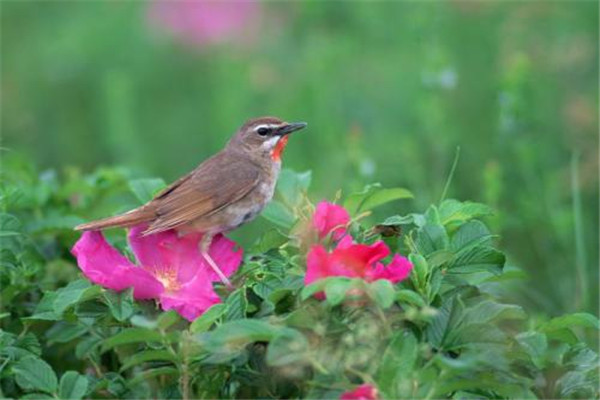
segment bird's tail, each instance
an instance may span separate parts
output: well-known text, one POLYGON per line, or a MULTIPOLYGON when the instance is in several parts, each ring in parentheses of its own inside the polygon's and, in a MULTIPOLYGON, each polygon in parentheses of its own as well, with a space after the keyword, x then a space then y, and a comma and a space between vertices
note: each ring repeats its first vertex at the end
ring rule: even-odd
POLYGON ((115 227, 128 227, 149 221, 153 216, 152 212, 144 207, 140 207, 123 214, 98 220, 78 225, 74 229, 79 231, 98 230, 115 227))

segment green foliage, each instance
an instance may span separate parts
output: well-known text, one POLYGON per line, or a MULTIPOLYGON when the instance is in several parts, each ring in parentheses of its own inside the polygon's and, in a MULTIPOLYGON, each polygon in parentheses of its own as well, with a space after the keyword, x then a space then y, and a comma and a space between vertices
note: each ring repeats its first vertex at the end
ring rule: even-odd
MULTIPOLYGON (((123 195, 129 189, 142 200, 161 187, 156 180, 128 180, 125 173, 105 169, 88 176, 72 175, 44 190, 33 176, 29 185, 5 183, 0 221, 2 242, 2 297, 5 312, 0 317, 0 395, 13 398, 334 398, 364 382, 376 386, 382 398, 598 398, 598 353, 590 337, 597 338, 600 325, 597 317, 584 311, 550 318, 506 301, 503 288, 524 276, 509 265, 486 221, 492 210, 485 205, 448 199, 421 212, 388 217, 381 225, 401 228, 399 236, 384 238, 392 248, 408 257, 414 266, 409 278, 395 285, 384 279, 370 282, 355 278, 329 277, 304 286, 306 225, 314 207, 307 198, 310 173, 283 172, 276 201, 291 217, 289 226, 268 215, 276 227, 266 231, 245 254, 245 262, 234 277, 234 290, 219 292, 223 299, 190 324, 173 312, 159 312, 151 302, 134 302, 131 289, 118 293, 98 287, 81 278, 68 250, 77 236, 62 224, 44 224, 46 215, 65 216, 92 213, 104 206, 94 202, 94 197, 117 198, 135 205, 134 197, 123 195), (17 193, 38 193, 31 202, 17 193)), ((408 191, 372 185, 342 200, 356 216, 376 206, 406 197, 408 191)), ((357 240, 369 242, 380 239, 373 227, 356 217, 349 229, 357 240)), ((120 247, 124 236, 114 235, 110 238, 120 247)))

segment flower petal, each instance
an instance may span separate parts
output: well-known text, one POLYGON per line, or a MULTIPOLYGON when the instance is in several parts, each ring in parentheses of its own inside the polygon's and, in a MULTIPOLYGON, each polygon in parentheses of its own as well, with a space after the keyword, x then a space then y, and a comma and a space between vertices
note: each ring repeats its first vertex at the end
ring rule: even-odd
POLYGON ((352 391, 345 392, 340 396, 340 400, 378 400, 378 393, 377 388, 369 384, 364 384, 359 386, 352 391))
POLYGON ((329 255, 324 247, 320 245, 313 245, 310 250, 307 256, 307 268, 304 281, 306 286, 320 279, 330 276, 334 276, 330 267, 331 265, 329 261, 329 255))
MULTIPOLYGON (((176 246, 172 247, 173 252, 172 257, 175 267, 178 271, 178 279, 182 284, 192 279, 199 273, 206 279, 213 281, 221 281, 218 276, 206 261, 200 252, 199 245, 202 235, 197 233, 191 233, 179 238, 176 246)), ((213 237, 208 253, 216 264, 227 277, 231 276, 238 268, 241 264, 243 252, 241 248, 235 250, 236 243, 220 234, 213 237)))
POLYGON ((101 232, 95 231, 84 232, 71 251, 76 258, 79 267, 85 276, 93 282, 106 288, 119 291, 130 287, 134 288, 134 298, 139 299, 145 299, 157 297, 164 289, 161 283, 146 271, 135 266, 115 249, 107 243, 101 232))
POLYGON ((214 304, 222 302, 214 290, 211 281, 207 280, 205 276, 197 274, 194 279, 189 281, 178 290, 174 292, 165 292, 160 297, 161 306, 164 311, 174 309, 182 316, 190 321, 194 320, 214 304))
MULTIPOLYGON (((216 235, 213 239, 209 250, 209 254, 224 274, 228 277, 235 273, 241 264, 243 252, 244 251, 240 248, 235 251, 236 243, 222 235, 216 235)), ((209 268, 211 279, 214 281, 221 281, 213 270, 209 268)))
POLYGON ((131 228, 128 235, 128 241, 140 265, 144 268, 150 270, 168 267, 172 267, 174 263, 173 249, 176 245, 178 241, 177 233, 171 230, 149 235, 143 235, 143 231, 148 227, 144 224, 131 228))
POLYGON ((343 207, 335 204, 323 201, 317 205, 313 218, 313 225, 317 230, 320 240, 330 234, 334 240, 338 240, 344 236, 346 232, 346 227, 350 220, 350 215, 343 207))
POLYGON ((348 244, 345 236, 332 254, 332 261, 340 268, 347 272, 339 275, 349 276, 364 277, 372 270, 375 263, 388 256, 390 251, 386 244, 381 241, 376 242, 371 245, 361 244, 348 244))
POLYGON ((378 263, 370 274, 371 280, 386 279, 394 283, 400 282, 408 277, 412 271, 413 265, 408 259, 397 254, 395 254, 391 262, 386 266, 380 263, 378 263))

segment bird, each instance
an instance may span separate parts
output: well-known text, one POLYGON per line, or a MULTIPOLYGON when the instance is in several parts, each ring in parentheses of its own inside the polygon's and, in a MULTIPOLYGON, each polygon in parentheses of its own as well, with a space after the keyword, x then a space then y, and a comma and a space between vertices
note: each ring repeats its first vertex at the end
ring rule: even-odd
POLYGON ((142 235, 150 235, 174 229, 180 236, 197 231, 203 235, 199 243, 200 253, 226 286, 231 287, 231 283, 212 258, 208 251, 213 238, 217 234, 229 232, 252 220, 260 213, 273 197, 278 176, 281 169, 282 154, 288 142, 290 134, 306 127, 308 123, 302 122, 289 123, 275 117, 261 117, 248 120, 239 128, 222 150, 201 163, 193 170, 172 183, 145 204, 122 214, 78 225, 75 230, 80 231, 101 230, 109 228, 127 228, 146 223, 147 228, 143 231, 142 235))

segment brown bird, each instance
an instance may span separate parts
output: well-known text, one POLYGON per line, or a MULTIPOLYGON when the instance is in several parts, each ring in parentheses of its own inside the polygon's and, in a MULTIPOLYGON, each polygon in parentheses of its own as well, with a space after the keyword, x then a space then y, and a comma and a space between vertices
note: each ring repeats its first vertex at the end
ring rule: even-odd
POLYGON ((230 231, 255 218, 272 198, 281 166, 281 156, 291 133, 307 126, 305 122, 289 123, 273 117, 262 117, 247 121, 221 151, 203 162, 191 172, 179 179, 163 190, 147 203, 126 213, 76 226, 75 230, 98 230, 114 227, 129 227, 140 224, 148 224, 144 236, 172 229, 184 234, 191 232, 201 232, 203 237, 200 243, 200 252, 224 283, 230 287, 230 282, 210 256, 208 251, 214 235, 230 231))

